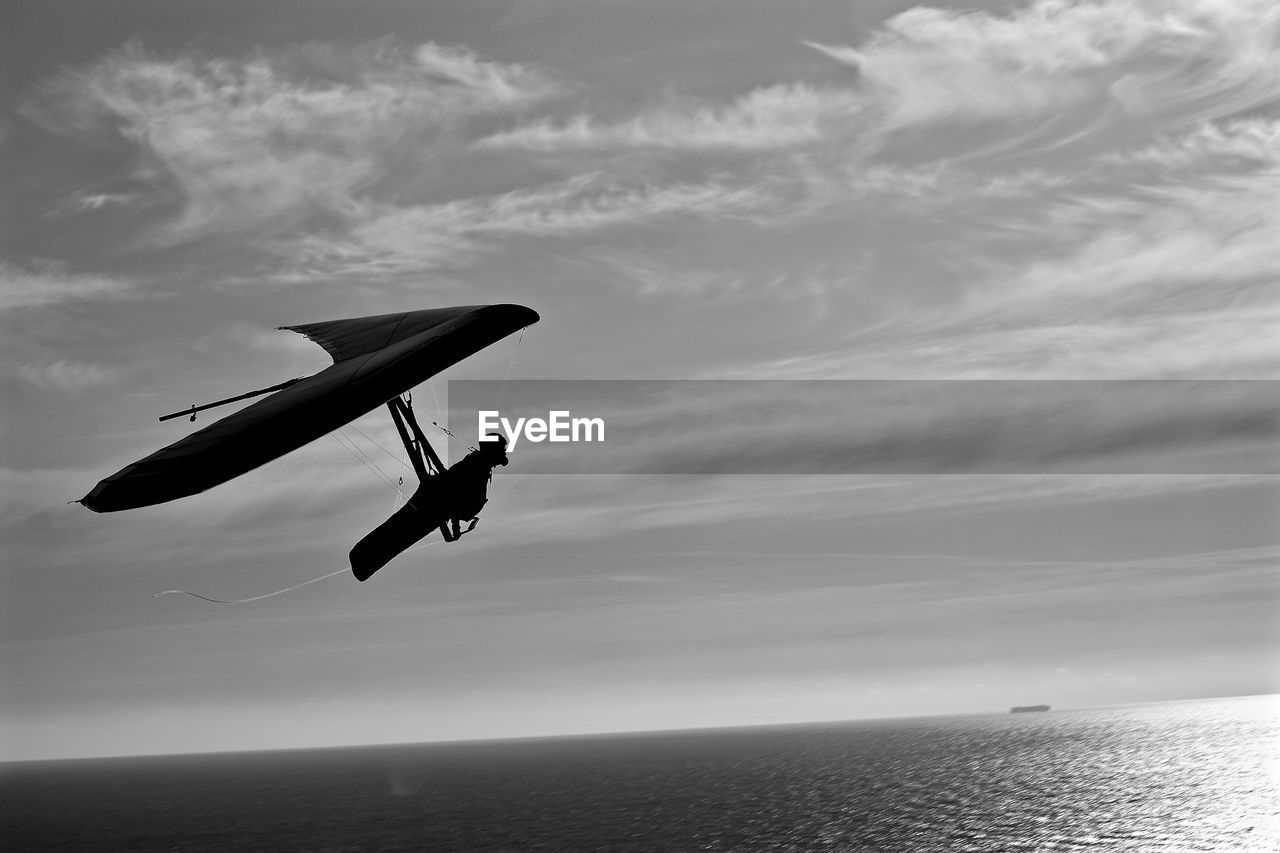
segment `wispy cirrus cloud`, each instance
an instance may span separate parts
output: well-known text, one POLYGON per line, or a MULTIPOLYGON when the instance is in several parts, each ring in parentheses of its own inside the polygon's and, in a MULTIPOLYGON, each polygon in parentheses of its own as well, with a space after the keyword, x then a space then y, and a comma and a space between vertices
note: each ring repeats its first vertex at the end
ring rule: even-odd
POLYGON ((69 392, 106 385, 116 380, 116 373, 112 370, 99 365, 64 358, 49 362, 29 362, 19 365, 16 372, 19 377, 31 385, 42 390, 69 392))
POLYGON ((724 106, 676 98, 629 119, 610 123, 582 113, 558 124, 544 118, 484 138, 475 144, 487 148, 519 148, 543 152, 621 149, 755 151, 793 149, 840 138, 867 142, 889 131, 949 120, 984 121, 1027 118, 1050 114, 1091 99, 1133 113, 1197 107, 1217 116, 1269 101, 1280 94, 1280 64, 1274 54, 1280 11, 1264 0, 1227 4, 1197 0, 1112 0, 1072 4, 1041 0, 1005 14, 920 7, 898 14, 858 45, 805 44, 857 72, 847 85, 779 84, 758 88, 724 106))
POLYGON ((1239 146, 1223 128, 1197 129, 1180 142, 1169 142, 1136 153, 1139 163, 1187 164, 1186 155, 1198 159, 1201 173, 1189 178, 1095 190, 1052 204, 1045 213, 1008 226, 1028 240, 1057 249, 1015 266, 993 262, 984 282, 972 290, 962 313, 990 315, 1046 314, 1052 310, 1080 315, 1146 316, 1197 311, 1222 312, 1246 307, 1265 312, 1277 309, 1275 282, 1280 279, 1280 181, 1271 165, 1279 152, 1273 150, 1243 169, 1235 151, 1246 148, 1255 159, 1264 155, 1256 144, 1255 125, 1249 125, 1239 146), (1219 168, 1211 168, 1205 139, 1214 140, 1219 168))
POLYGON ((748 277, 737 271, 685 265, 676 269, 637 252, 618 251, 597 253, 591 259, 601 263, 618 277, 636 288, 642 296, 661 296, 677 294, 687 297, 694 295, 719 296, 738 293, 750 285, 748 277))
POLYGON ((618 227, 662 223, 668 225, 682 220, 737 217, 747 220, 766 213, 773 200, 770 188, 725 185, 712 182, 642 186, 614 183, 597 174, 586 174, 558 183, 505 193, 416 206, 368 205, 349 221, 345 235, 310 235, 292 243, 280 244, 290 269, 304 269, 304 275, 391 275, 425 269, 461 265, 511 239, 564 238, 618 227))
POLYGON ((27 308, 36 308, 74 301, 134 299, 139 295, 136 286, 128 280, 106 275, 68 272, 64 265, 51 262, 44 262, 26 265, 0 260, 0 313, 27 308))
POLYGON ((898 477, 769 475, 755 476, 690 477, 620 475, 504 477, 495 508, 502 513, 503 523, 486 534, 485 546, 518 545, 522 543, 604 537, 628 531, 697 528, 725 523, 793 519, 822 524, 925 513, 978 512, 1000 508, 1085 506, 1165 495, 1265 487, 1268 476, 1225 475, 1085 475, 989 476, 975 475, 898 477))
MULTIPOLYGON (((1051 186, 1037 209, 989 196, 984 220, 999 230, 976 235, 969 269, 953 284, 954 301, 906 312, 892 339, 874 337, 847 351, 761 366, 767 375, 1109 377, 1273 377, 1280 374, 1280 290, 1280 182, 1276 178, 1280 141, 1275 118, 1258 117, 1195 125, 1183 134, 1165 134, 1155 141, 1117 150, 1084 167, 1072 182, 1051 186)), ((940 200, 930 183, 927 204, 940 200)))
POLYGON ((319 214, 341 215, 386 177, 392 163, 403 154, 406 138, 420 145, 449 136, 468 117, 522 109, 562 91, 546 74, 524 65, 484 61, 468 50, 427 43, 409 49, 384 40, 347 53, 320 44, 242 58, 153 57, 134 45, 48 83, 25 112, 50 129, 69 133, 110 129, 135 147, 139 157, 134 179, 171 198, 178 210, 154 238, 164 243, 180 243, 209 233, 279 234, 319 214))
POLYGON ((1206 122, 1181 135, 1168 135, 1151 143, 1118 152, 1103 158, 1103 163, 1121 169, 1148 168, 1152 173, 1143 177, 1170 179, 1202 171, 1217 174, 1275 170, 1280 164, 1280 118, 1253 116, 1219 123, 1206 122))
POLYGON ((1280 359, 1275 342, 1280 326, 1280 309, 1247 308, 1140 317, 1093 318, 1087 321, 1053 318, 1048 310, 1039 318, 1023 318, 1023 322, 975 329, 961 326, 940 329, 925 323, 916 331, 900 327, 890 340, 871 338, 851 347, 750 364, 730 374, 733 378, 812 379, 856 378, 873 379, 907 378, 926 379, 1107 379, 1130 378, 1167 379, 1274 379, 1280 376, 1280 359))
POLYGON ((725 107, 684 103, 674 97, 669 104, 618 123, 605 123, 581 114, 560 125, 543 119, 480 139, 474 144, 481 149, 521 149, 545 152, 569 152, 587 149, 636 149, 693 151, 748 152, 790 148, 818 142, 830 136, 830 123, 854 119, 866 105, 865 100, 849 88, 821 88, 800 84, 782 84, 754 90, 725 107))
POLYGON ((930 121, 1028 116, 1069 107, 1091 97, 1100 97, 1130 112, 1151 113, 1215 99, 1214 110, 1229 112, 1276 97, 1280 73, 1273 51, 1279 17, 1275 5, 1261 0, 1225 4, 1208 0, 1103 0, 1071 4, 1041 0, 1004 15, 918 7, 894 17, 859 47, 812 44, 827 55, 856 69, 862 86, 883 106, 887 126, 901 127, 930 121))
MULTIPOLYGON (((584 111, 564 119, 536 118, 476 140, 474 149, 516 157, 525 155, 569 170, 585 159, 592 168, 665 180, 677 162, 682 174, 711 174, 724 188, 772 185, 771 222, 807 215, 826 220, 860 215, 905 217, 904 228, 920 216, 956 218, 955 226, 1023 227, 1029 210, 1060 209, 1134 181, 1137 154, 1123 174, 1100 177, 1094 157, 1158 132, 1265 105, 1280 97, 1280 12, 1270 3, 1221 4, 1204 0, 1110 0, 1073 4, 1043 0, 1002 13, 916 8, 891 18, 858 45, 807 44, 857 73, 844 84, 791 83, 762 86, 725 103, 673 96, 626 119, 605 119, 584 111), (969 128, 943 145, 929 130, 940 122, 962 122, 969 128)), ((1202 147, 1213 147, 1206 129, 1202 147)))
MULTIPOLYGON (((571 90, 544 69, 482 59, 470 50, 427 44, 412 49, 386 40, 346 53, 322 44, 231 59, 154 58, 133 47, 56 80, 29 112, 53 129, 115 130, 140 152, 138 178, 177 207, 156 236, 174 244, 214 234, 233 234, 272 259, 246 278, 288 281, 356 275, 385 276, 475 264, 496 249, 534 239, 557 240, 661 221, 789 223, 806 216, 825 222, 899 219, 903 225, 1024 229, 1047 208, 1059 224, 1091 207, 1111 205, 1134 171, 1099 179, 1093 162, 1032 159, 1008 168, 999 155, 1057 146, 1066 138, 1102 133, 1092 116, 1169 113, 1171 124, 1261 104, 1280 95, 1275 38, 1280 14, 1264 2, 1230 6, 1199 0, 1114 0, 1067 5, 1044 0, 1002 14, 917 8, 897 15, 856 46, 810 45, 858 73, 845 83, 778 82, 722 102, 674 95, 619 120, 581 111, 556 119, 533 111, 571 90), (985 131, 941 146, 928 129, 936 122, 960 120, 985 126, 985 131), (485 172, 480 191, 464 195, 446 176, 455 171, 485 172), (502 130, 470 120, 482 116, 511 123, 502 130), (1093 113, 1070 113, 1082 103, 1093 113)), ((1126 171, 1181 155, 1156 145, 1131 155, 1126 171)), ((1034 291, 1037 272, 1002 269, 997 273, 1034 291)), ((1079 229, 1050 237, 1055 248, 1092 238, 1079 229)), ((1214 150, 1213 125, 1202 123, 1201 157, 1214 150)), ((113 202, 104 194, 78 200, 86 210, 113 202)), ((1265 125, 1256 125, 1254 145, 1265 146, 1265 125)), ((978 299, 988 290, 979 281, 966 296, 978 299)), ((1244 146, 1245 131, 1220 131, 1244 146)), ((983 256, 966 258, 985 277, 983 256)))
POLYGON ((130 204, 136 197, 130 193, 98 193, 76 192, 64 199, 54 210, 54 214, 74 214, 95 212, 110 207, 130 204))
POLYGON ((1280 180, 1257 178, 1240 182, 1220 182, 1214 187, 1156 190, 1141 199, 1092 198, 1061 207, 1059 221, 1072 218, 1086 239, 1063 257, 1026 264, 1013 279, 992 281, 990 291, 975 293, 975 308, 983 311, 996 307, 987 302, 1005 300, 1004 311, 1011 312, 1047 300, 1104 300, 1114 309, 1119 299, 1147 303, 1155 310, 1169 306, 1175 290, 1194 298, 1194 283, 1212 281, 1221 285, 1201 295, 1217 307, 1237 303, 1251 294, 1272 302, 1269 282, 1280 276, 1280 254, 1274 242, 1280 234, 1280 216, 1273 207, 1280 194, 1280 180))

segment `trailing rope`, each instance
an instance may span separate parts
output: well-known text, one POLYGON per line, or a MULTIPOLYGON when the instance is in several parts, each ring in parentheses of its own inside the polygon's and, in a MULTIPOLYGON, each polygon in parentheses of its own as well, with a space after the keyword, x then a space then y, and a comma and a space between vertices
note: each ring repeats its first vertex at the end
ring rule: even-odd
POLYGON ((196 598, 207 602, 219 604, 240 604, 254 602, 296 590, 309 585, 351 571, 347 567, 282 589, 261 595, 242 599, 227 600, 201 595, 190 591, 177 589, 161 591, 153 595, 153 599, 165 595, 184 595, 196 598))
MULTIPOLYGON (((186 590, 176 589, 166 590, 153 594, 153 599, 166 595, 183 595, 199 599, 206 602, 218 604, 242 604, 254 602, 270 598, 300 589, 307 586, 352 571, 348 568, 344 568, 277 590, 256 596, 240 599, 222 599, 203 595, 186 590)), ((436 546, 442 544, 443 540, 436 540, 412 549, 419 550, 436 546)))

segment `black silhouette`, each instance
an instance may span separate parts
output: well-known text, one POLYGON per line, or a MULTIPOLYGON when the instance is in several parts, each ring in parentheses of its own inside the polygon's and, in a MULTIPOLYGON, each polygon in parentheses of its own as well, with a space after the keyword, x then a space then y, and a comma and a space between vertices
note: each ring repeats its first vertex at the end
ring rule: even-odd
POLYGON ((364 581, 398 555, 437 529, 446 541, 453 542, 476 527, 479 513, 487 501, 487 491, 494 467, 508 464, 505 439, 496 435, 487 435, 478 448, 451 467, 446 468, 421 430, 410 406, 398 396, 387 405, 421 484, 404 506, 355 545, 350 553, 352 571, 358 580, 364 581))

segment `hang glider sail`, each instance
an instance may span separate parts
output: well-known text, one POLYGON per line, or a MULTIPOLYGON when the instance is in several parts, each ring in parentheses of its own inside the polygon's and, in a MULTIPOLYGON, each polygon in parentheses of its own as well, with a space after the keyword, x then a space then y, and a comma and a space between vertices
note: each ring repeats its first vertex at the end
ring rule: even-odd
POLYGON ((531 308, 510 304, 433 309, 282 327, 300 333, 326 349, 335 363, 319 373, 263 390, 275 393, 128 466, 98 483, 79 503, 96 512, 113 512, 158 504, 197 494, 237 477, 305 445, 383 405, 441 371, 540 319, 531 308))

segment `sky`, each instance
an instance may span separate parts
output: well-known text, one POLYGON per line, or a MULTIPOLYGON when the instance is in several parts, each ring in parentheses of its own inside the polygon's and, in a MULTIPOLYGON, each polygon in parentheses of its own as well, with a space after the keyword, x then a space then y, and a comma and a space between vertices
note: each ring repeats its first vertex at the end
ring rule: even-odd
MULTIPOLYGON (((424 542, 363 585, 342 574, 257 603, 224 606, 154 593, 179 587, 222 598, 250 598, 343 569, 350 546, 394 510, 399 499, 351 450, 396 472, 394 432, 383 412, 203 495, 137 511, 98 516, 72 503, 102 478, 195 428, 157 415, 323 369, 327 354, 281 325, 452 305, 519 302, 542 314, 520 342, 502 341, 416 390, 419 411, 436 412, 451 379, 523 379, 1276 380, 1280 355, 1280 8, 1271 0, 1126 0, 935 3, 835 0, 332 2, 6 2, 0 99, 0 760, 441 740, 996 711, 1018 704, 1082 706, 1280 692, 1275 465, 1205 464, 1193 472, 1138 464, 1147 434, 1172 435, 1211 462, 1248 442, 1254 461, 1277 449, 1273 385, 1213 411, 1253 413, 1247 436, 1185 406, 1133 416, 1123 403, 1045 421, 1062 442, 1087 427, 1096 464, 1073 470, 739 474, 523 474, 515 452, 474 534, 454 545, 424 542)), ((814 431, 783 418, 750 423, 752 439, 804 453, 842 429, 839 418, 814 431)), ((933 396, 922 394, 904 419, 879 423, 939 447, 957 439, 933 396)), ((743 424, 664 432, 666 410, 647 413, 667 452, 697 456, 743 424)))

